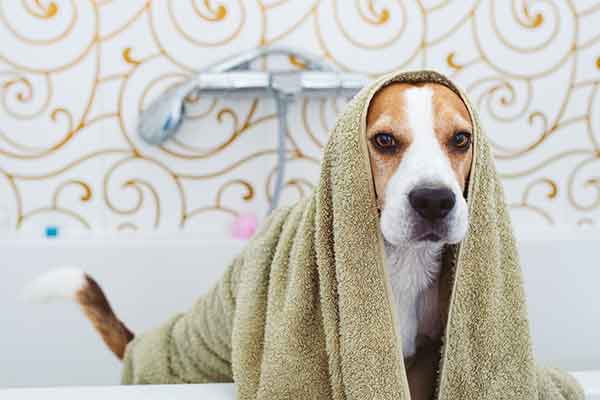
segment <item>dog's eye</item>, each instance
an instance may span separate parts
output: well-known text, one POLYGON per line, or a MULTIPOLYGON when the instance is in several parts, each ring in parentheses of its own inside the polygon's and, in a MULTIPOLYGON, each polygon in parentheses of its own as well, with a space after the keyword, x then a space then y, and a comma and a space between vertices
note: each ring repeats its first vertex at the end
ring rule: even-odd
POLYGON ((397 144, 396 140, 392 134, 386 133, 378 133, 371 139, 377 148, 386 151, 392 151, 396 148, 397 144))
POLYGON ((451 146, 455 148, 460 150, 464 150, 468 149, 471 143, 471 134, 467 132, 457 132, 452 138, 450 142, 451 146))

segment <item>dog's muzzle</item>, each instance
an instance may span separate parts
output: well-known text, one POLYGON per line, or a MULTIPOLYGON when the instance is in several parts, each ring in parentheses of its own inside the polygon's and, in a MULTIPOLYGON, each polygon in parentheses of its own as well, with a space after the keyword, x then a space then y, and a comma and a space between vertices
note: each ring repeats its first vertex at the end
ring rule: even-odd
POLYGON ((408 195, 409 203, 418 216, 419 221, 415 226, 415 238, 420 241, 438 241, 447 235, 448 228, 446 220, 451 211, 454 209, 456 202, 456 196, 450 188, 443 186, 422 186, 412 189, 408 195))

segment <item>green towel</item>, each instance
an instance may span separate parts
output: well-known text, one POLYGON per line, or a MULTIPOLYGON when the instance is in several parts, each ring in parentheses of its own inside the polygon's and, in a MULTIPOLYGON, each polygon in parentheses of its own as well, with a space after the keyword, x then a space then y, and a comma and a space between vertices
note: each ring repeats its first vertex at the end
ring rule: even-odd
POLYGON ((394 319, 392 295, 385 268, 375 195, 365 137, 367 108, 375 92, 391 82, 434 82, 446 85, 462 97, 470 111, 474 127, 474 159, 467 194, 470 211, 470 230, 460 246, 447 246, 446 255, 453 273, 447 325, 443 340, 437 390, 439 399, 583 399, 583 393, 572 377, 555 370, 537 368, 534 363, 519 261, 501 186, 496 173, 490 149, 476 115, 465 96, 446 78, 432 70, 389 74, 361 91, 347 106, 338 119, 324 151, 319 182, 314 194, 291 207, 276 211, 227 270, 220 282, 187 313, 177 316, 164 325, 131 341, 125 356, 124 383, 176 383, 235 382, 238 399, 410 399, 400 339, 394 319))

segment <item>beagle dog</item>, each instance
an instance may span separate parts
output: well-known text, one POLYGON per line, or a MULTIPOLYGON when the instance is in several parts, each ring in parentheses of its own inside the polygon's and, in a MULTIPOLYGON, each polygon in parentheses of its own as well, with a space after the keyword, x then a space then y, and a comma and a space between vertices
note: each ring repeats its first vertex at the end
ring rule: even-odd
POLYGON ((380 214, 380 227, 383 238, 387 270, 395 301, 395 308, 404 357, 408 360, 413 359, 414 363, 407 362, 407 375, 412 399, 430 399, 433 394, 438 367, 440 340, 445 323, 448 295, 440 296, 441 292, 449 293, 448 279, 442 279, 442 251, 445 244, 459 243, 465 236, 468 228, 468 209, 464 194, 473 158, 472 141, 473 127, 467 108, 459 96, 446 86, 431 83, 419 85, 395 83, 384 88, 375 95, 368 108, 366 132, 371 166, 380 214))
POLYGON ((441 255, 444 244, 460 242, 465 236, 468 226, 468 207, 463 195, 473 156, 471 145, 472 127, 467 108, 459 97, 447 87, 436 84, 417 85, 393 84, 382 89, 371 102, 367 117, 367 130, 371 165, 380 211, 380 227, 384 239, 386 262, 396 303, 396 309, 405 358, 415 354, 417 333, 433 339, 438 338, 442 329, 438 313, 437 287, 441 266, 441 255))
MULTIPOLYGON (((380 226, 384 242, 386 262, 392 288, 404 355, 408 359, 416 357, 419 361, 407 370, 412 398, 428 398, 433 389, 439 351, 437 346, 421 351, 419 347, 419 338, 425 338, 432 343, 438 341, 443 330, 438 296, 442 263, 441 258, 443 245, 461 241, 468 230, 468 208, 463 195, 470 170, 473 153, 471 144, 472 126, 467 108, 458 95, 445 86, 431 83, 423 84, 393 83, 380 90, 374 97, 368 108, 366 133, 371 167, 380 214, 380 226)), ((79 270, 57 270, 32 283, 30 289, 36 298, 69 297, 77 301, 109 347, 117 357, 122 358, 128 343, 135 336, 115 315, 101 289, 93 279, 79 270)))

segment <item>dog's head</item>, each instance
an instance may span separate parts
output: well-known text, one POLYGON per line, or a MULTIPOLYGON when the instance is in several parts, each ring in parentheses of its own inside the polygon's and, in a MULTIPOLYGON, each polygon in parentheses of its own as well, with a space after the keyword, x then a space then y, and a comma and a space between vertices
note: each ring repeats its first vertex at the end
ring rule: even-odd
POLYGON ((472 140, 473 128, 467 108, 458 95, 445 86, 431 83, 417 84, 393 83, 380 90, 374 97, 369 106, 366 131, 372 172, 381 214, 380 220, 381 230, 386 241, 395 246, 440 243, 457 243, 463 239, 468 229, 468 208, 463 194, 470 171, 473 157, 472 140))

